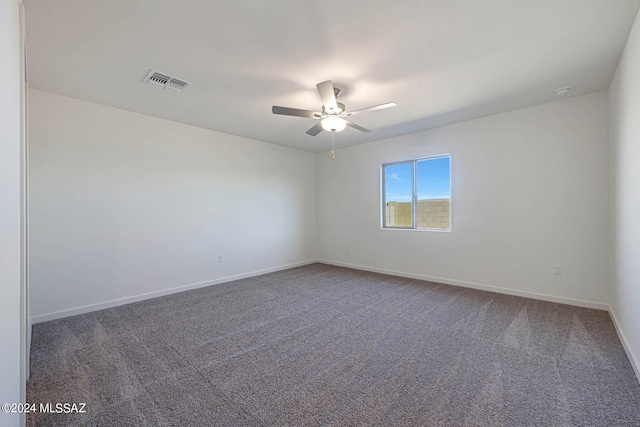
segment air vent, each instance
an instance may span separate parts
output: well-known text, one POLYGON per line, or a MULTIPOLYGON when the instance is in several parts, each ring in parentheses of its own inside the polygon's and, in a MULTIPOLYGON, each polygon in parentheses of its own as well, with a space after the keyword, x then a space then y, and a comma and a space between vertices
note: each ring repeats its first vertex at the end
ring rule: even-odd
POLYGON ((188 84, 189 83, 173 78, 166 84, 165 89, 167 89, 172 90, 177 92, 181 92, 185 89, 188 84))
POLYGON ((148 74, 144 80, 144 83, 149 84, 156 86, 172 91, 180 93, 190 84, 186 82, 156 71, 152 69, 148 74))

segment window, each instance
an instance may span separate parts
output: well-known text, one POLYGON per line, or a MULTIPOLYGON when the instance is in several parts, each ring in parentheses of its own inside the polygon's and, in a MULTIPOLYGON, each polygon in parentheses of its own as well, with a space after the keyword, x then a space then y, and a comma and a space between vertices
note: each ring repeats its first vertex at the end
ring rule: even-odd
POLYGON ((451 211, 450 154, 440 156, 413 160, 382 165, 382 220, 383 228, 402 229, 445 230, 451 230, 451 211))

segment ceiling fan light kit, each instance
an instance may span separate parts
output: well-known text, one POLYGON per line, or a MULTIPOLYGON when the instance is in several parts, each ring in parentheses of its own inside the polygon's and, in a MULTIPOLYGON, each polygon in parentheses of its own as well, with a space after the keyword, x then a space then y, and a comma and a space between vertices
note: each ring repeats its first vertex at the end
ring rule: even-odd
POLYGON ((338 132, 342 131, 346 128, 347 122, 343 119, 339 117, 335 116, 330 116, 325 118, 321 121, 323 129, 327 131, 334 132, 338 132))

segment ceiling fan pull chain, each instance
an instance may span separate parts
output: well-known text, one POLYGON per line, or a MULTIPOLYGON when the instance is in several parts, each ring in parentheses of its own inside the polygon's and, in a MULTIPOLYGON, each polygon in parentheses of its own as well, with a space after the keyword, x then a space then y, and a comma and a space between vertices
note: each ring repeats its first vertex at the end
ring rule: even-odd
POLYGON ((331 152, 332 160, 335 160, 334 147, 334 137, 335 131, 331 131, 332 144, 331 148, 331 152))

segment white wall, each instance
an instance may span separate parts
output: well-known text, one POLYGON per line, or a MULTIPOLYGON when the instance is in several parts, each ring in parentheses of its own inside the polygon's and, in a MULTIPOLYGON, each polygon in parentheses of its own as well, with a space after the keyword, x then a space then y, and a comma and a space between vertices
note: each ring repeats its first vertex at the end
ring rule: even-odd
MULTIPOLYGON (((21 308, 21 255, 22 251, 21 236, 21 97, 20 93, 21 83, 20 63, 19 16, 18 2, 14 0, 2 0, 0 5, 0 80, 4 83, 0 94, 0 403, 18 403, 24 400, 23 388, 23 369, 21 362, 22 351, 21 308)), ((0 411, 0 426, 20 426, 20 416, 16 414, 5 414, 0 411)))
POLYGON ((38 321, 99 308, 114 300, 130 301, 141 295, 151 296, 170 289, 226 279, 310 261, 316 259, 316 162, 314 154, 220 133, 34 90, 29 90, 30 136, 30 263, 31 315, 38 321), (217 261, 219 252, 225 255, 224 264, 217 261))
POLYGON ((427 131, 339 150, 333 162, 327 153, 320 156, 318 163, 319 251, 320 259, 335 263, 434 279, 442 282, 481 287, 497 287, 519 295, 537 294, 547 299, 606 308, 610 276, 610 250, 609 203, 608 104, 606 91, 456 124, 427 131), (380 164, 444 153, 452 154, 452 232, 380 230, 380 164), (553 264, 563 264, 564 276, 553 276, 553 264))
POLYGON ((636 370, 636 374, 640 377, 640 216, 640 21, 637 17, 610 88, 611 128, 611 137, 614 153, 614 173, 615 215, 614 284, 612 300, 612 309, 636 370))

